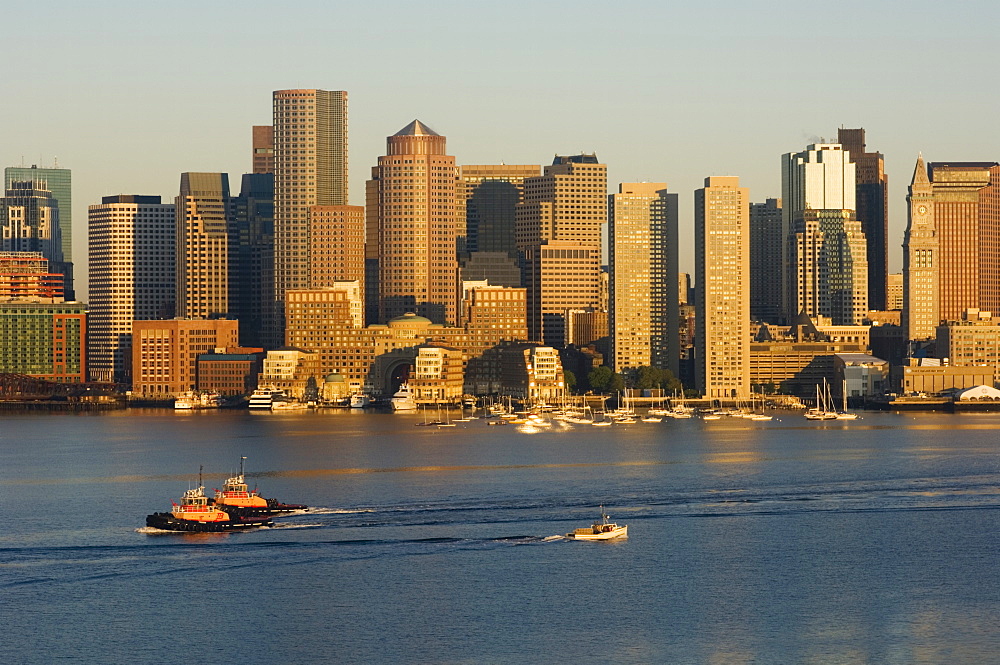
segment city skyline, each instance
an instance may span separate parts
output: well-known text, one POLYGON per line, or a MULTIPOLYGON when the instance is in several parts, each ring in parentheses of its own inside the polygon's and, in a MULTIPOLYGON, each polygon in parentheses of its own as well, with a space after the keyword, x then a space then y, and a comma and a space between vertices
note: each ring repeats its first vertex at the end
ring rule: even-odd
MULTIPOLYGON (((272 91, 299 86, 351 91, 350 204, 361 205, 367 171, 381 153, 384 137, 417 116, 446 136, 457 164, 549 163, 553 155, 595 151, 609 167, 608 183, 666 181, 680 194, 680 242, 693 248, 693 213, 690 196, 706 175, 739 175, 755 203, 780 196, 780 155, 822 138, 833 139, 839 127, 865 127, 869 145, 883 153, 890 178, 889 271, 900 271, 907 180, 918 151, 929 161, 987 161, 1000 154, 1000 138, 979 128, 996 101, 961 63, 988 57, 989 32, 999 9, 985 3, 969 3, 927 19, 930 3, 911 3, 905 11, 859 3, 838 4, 838 15, 863 15, 863 31, 853 38, 825 28, 832 20, 822 7, 786 2, 760 9, 728 2, 709 7, 664 7, 642 3, 609 17, 606 6, 585 2, 570 14, 553 7, 533 7, 530 26, 519 18, 528 6, 474 7, 446 3, 431 15, 399 2, 376 8, 301 5, 313 17, 305 27, 299 17, 267 14, 268 31, 284 47, 272 57, 260 58, 257 38, 265 4, 247 3, 238 14, 224 7, 200 7, 197 27, 186 21, 183 2, 170 14, 123 4, 111 23, 103 13, 120 3, 95 8, 66 5, 48 17, 55 38, 45 51, 34 49, 28 33, 11 35, 1 48, 12 54, 31 52, 33 68, 9 71, 0 120, 7 129, 1 157, 6 165, 51 166, 55 157, 74 174, 74 218, 84 220, 86 207, 116 193, 173 196, 181 172, 250 173, 250 127, 270 122, 272 91), (232 64, 225 76, 202 74, 206 63, 222 58, 232 64), (352 25, 337 40, 317 39, 330 25, 352 25), (178 104, 174 84, 182 82, 192 104, 178 104), (68 55, 88 76, 69 77, 68 55), (177 35, 190 35, 190 49, 175 49, 177 35), (848 48, 867 36, 876 44, 867 49, 848 48), (427 58, 403 58, 413 48, 422 49, 427 58), (440 37, 430 44, 421 36, 431 29, 440 37), (712 26, 702 34, 685 27, 693 24, 712 26), (430 81, 427 72, 452 73, 430 81), (369 47, 377 35, 382 48, 369 47)), ((29 20, 36 9, 18 6, 4 11, 13 22, 29 20)), ((77 223, 73 240, 75 257, 85 248, 85 230, 77 223)))

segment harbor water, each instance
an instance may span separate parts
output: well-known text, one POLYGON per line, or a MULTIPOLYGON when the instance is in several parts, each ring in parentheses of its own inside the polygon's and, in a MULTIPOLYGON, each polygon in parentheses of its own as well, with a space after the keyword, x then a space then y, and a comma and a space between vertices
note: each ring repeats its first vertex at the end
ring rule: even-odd
POLYGON ((421 416, 355 410, 282 413, 212 410, 181 413, 159 409, 132 409, 113 413, 0 414, 0 596, 3 608, 2 663, 379 663, 964 664, 1000 662, 1000 414, 864 413, 861 420, 812 422, 788 411, 765 423, 733 418, 590 427, 582 424, 495 427, 476 419, 450 428, 418 427, 421 416), (309 512, 277 518, 273 527, 228 534, 176 534, 145 529, 145 515, 169 509, 185 489, 196 486, 201 465, 208 494, 237 470, 244 455, 248 479, 263 495, 314 507, 309 512), (628 524, 628 540, 583 543, 561 537, 597 518, 602 504, 615 522, 628 524))

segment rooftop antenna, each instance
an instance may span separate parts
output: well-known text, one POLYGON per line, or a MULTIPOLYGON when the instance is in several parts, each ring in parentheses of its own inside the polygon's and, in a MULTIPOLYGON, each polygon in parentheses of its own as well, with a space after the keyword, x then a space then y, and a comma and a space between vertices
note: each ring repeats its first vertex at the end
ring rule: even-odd
POLYGON ((53 168, 56 169, 58 169, 59 168, 58 157, 56 156, 54 156, 53 168))

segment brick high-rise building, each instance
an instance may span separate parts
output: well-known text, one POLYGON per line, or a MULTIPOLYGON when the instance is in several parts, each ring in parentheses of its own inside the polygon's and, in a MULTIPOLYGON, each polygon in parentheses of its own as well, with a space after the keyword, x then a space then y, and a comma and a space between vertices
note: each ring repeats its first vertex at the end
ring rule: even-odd
POLYGON ((283 321, 282 306, 285 290, 306 288, 310 285, 309 264, 309 207, 316 205, 346 205, 348 201, 348 127, 347 92, 312 89, 276 90, 273 94, 273 141, 275 202, 274 215, 275 245, 275 306, 270 319, 264 324, 268 327, 267 336, 272 341, 283 339, 283 321))
POLYGON ((273 174, 274 168, 274 138, 273 134, 274 130, 273 126, 269 125, 265 126, 252 126, 252 172, 255 174, 273 174))
POLYGON ((868 286, 868 306, 874 310, 886 310, 888 262, 888 180, 884 167, 884 157, 880 152, 866 152, 865 132, 863 128, 852 129, 840 128, 838 132, 838 141, 848 153, 851 162, 855 163, 856 183, 856 217, 867 242, 868 286))
POLYGON ((197 361, 199 356, 217 348, 227 348, 238 347, 238 322, 231 320, 193 320, 171 319, 171 320, 137 321, 133 322, 132 361, 133 373, 132 388, 134 397, 150 399, 170 399, 197 388, 197 361))
POLYGON ((556 156, 552 165, 546 166, 542 176, 525 179, 523 200, 516 212, 516 244, 523 257, 523 285, 527 288, 530 338, 554 347, 566 346, 567 311, 601 307, 601 263, 602 227, 607 221, 607 168, 593 153, 572 156, 556 156))
POLYGON ((667 193, 667 183, 621 183, 618 192, 609 196, 610 301, 611 367, 617 371, 650 366, 668 369, 677 375, 679 371, 679 338, 676 332, 679 308, 675 278, 678 273, 677 194, 667 193))
MULTIPOLYGON (((380 157, 368 185, 370 206, 367 211, 369 228, 368 241, 376 234, 370 227, 377 226, 377 248, 378 320, 384 322, 412 311, 435 322, 453 325, 457 322, 459 297, 457 247, 459 233, 455 199, 456 170, 454 157, 446 155, 446 138, 415 119, 394 135, 387 137, 387 154, 380 157)), ((368 291, 375 287, 369 282, 368 291)))
POLYGON ((133 320, 171 319, 175 313, 176 289, 176 221, 174 204, 161 202, 161 196, 118 195, 102 197, 102 203, 89 206, 88 213, 90 307, 88 341, 90 351, 89 370, 91 379, 129 384, 131 380, 131 337, 133 320))
POLYGON ((41 302, 64 302, 63 275, 49 272, 48 261, 40 252, 0 252, 0 302, 13 300, 41 302))
POLYGON ((695 191, 695 209, 697 309, 696 344, 697 363, 696 372, 697 387, 706 397, 746 399, 750 393, 749 368, 750 317, 749 302, 749 203, 748 190, 739 186, 739 177, 710 177, 705 179, 705 187, 695 191))
POLYGON ((943 320, 959 320, 965 310, 970 309, 992 312, 1000 311, 1000 165, 996 162, 932 162, 926 166, 919 156, 910 189, 909 206, 910 220, 904 244, 904 323, 910 340, 930 339, 934 334, 934 327, 943 320))
POLYGON ((363 292, 365 285, 365 211, 364 206, 314 206, 310 208, 310 235, 311 241, 310 262, 311 288, 329 286, 338 281, 358 281, 363 292))

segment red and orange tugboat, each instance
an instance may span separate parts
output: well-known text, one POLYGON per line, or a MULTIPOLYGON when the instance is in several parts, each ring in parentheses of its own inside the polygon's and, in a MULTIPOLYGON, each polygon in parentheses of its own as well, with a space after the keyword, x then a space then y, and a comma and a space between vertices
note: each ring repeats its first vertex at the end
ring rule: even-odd
POLYGON ((266 517, 306 509, 307 505, 281 503, 275 499, 261 497, 256 489, 250 491, 244 477, 243 466, 246 457, 241 457, 240 468, 240 473, 236 476, 227 479, 221 490, 217 490, 213 501, 214 505, 231 514, 246 517, 266 517))
POLYGON ((173 512, 161 512, 146 516, 146 523, 148 527, 172 531, 203 532, 218 532, 242 530, 270 525, 272 521, 270 516, 253 516, 232 514, 213 505, 209 505, 209 500, 201 483, 201 475, 199 472, 199 488, 186 490, 181 498, 181 504, 173 504, 173 512))

